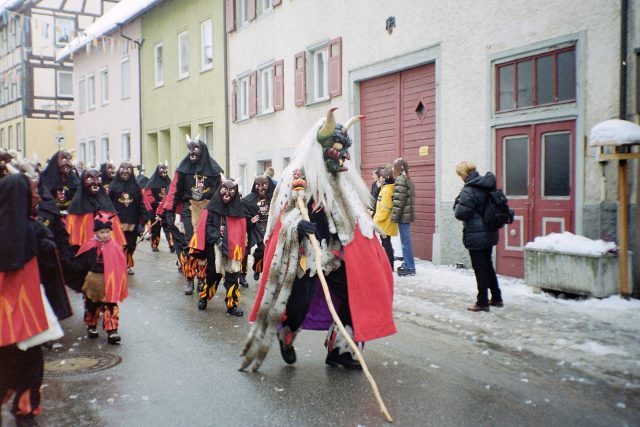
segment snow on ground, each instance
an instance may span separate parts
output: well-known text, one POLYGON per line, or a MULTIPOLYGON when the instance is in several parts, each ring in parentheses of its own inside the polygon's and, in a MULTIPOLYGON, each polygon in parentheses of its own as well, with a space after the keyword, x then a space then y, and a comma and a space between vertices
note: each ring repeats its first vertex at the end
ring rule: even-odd
POLYGON ((627 300, 614 296, 604 299, 562 299, 543 292, 536 292, 521 279, 499 276, 505 308, 491 308, 490 312, 473 313, 465 308, 475 302, 476 284, 472 270, 460 269, 450 266, 436 266, 429 262, 416 260, 416 276, 395 277, 394 311, 397 318, 447 333, 457 334, 461 338, 477 344, 481 353, 503 352, 514 356, 532 354, 550 359, 559 367, 568 366, 596 378, 621 387, 640 389, 640 300, 627 300))

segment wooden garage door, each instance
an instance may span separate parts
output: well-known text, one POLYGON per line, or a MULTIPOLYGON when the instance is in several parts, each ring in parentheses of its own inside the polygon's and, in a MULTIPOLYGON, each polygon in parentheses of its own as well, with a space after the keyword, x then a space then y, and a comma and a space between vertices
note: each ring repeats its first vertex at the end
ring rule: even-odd
POLYGON ((378 166, 384 166, 401 156, 410 163, 410 175, 416 187, 416 221, 411 225, 414 254, 421 259, 432 260, 432 240, 435 229, 435 98, 435 67, 433 63, 364 81, 360 85, 360 112, 367 117, 362 123, 361 166, 361 173, 366 182, 371 183, 371 171, 378 166))

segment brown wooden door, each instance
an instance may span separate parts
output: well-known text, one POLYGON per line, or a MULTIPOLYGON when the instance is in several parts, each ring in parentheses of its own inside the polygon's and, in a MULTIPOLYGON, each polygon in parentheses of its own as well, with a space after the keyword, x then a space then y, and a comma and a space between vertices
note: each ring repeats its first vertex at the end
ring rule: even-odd
POLYGON ((500 129, 496 131, 496 156, 498 187, 502 187, 509 199, 509 203, 515 212, 514 224, 507 224, 500 232, 496 263, 498 273, 518 277, 524 277, 524 246, 538 236, 543 236, 555 232, 574 231, 575 191, 574 173, 575 163, 575 121, 567 121, 500 129))
POLYGON ((435 64, 431 63, 399 72, 364 81, 360 85, 360 112, 367 117, 362 123, 361 173, 367 183, 371 184, 371 171, 378 166, 383 166, 402 156, 410 165, 410 175, 416 188, 416 219, 411 228, 413 249, 416 256, 422 259, 432 260, 432 241, 435 230, 435 127, 436 120, 435 87, 435 64))

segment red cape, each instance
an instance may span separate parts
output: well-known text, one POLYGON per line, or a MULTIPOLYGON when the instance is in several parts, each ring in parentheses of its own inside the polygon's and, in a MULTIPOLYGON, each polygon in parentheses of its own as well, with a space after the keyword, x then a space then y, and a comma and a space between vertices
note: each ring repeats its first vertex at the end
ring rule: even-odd
POLYGON ((173 210, 177 214, 181 214, 183 209, 183 204, 181 200, 176 203, 175 198, 178 182, 180 178, 179 173, 176 171, 175 173, 167 194, 162 200, 159 205, 156 211, 156 215, 162 215, 165 211, 169 211, 173 210))
MULTIPOLYGON (((246 247, 246 219, 243 217, 238 217, 226 216, 227 236, 227 241, 228 253, 226 254, 229 258, 242 261, 246 247)), ((205 251, 206 239, 206 224, 209 213, 209 209, 204 209, 202 213, 191 240, 189 244, 189 248, 201 251, 205 251)))
MULTIPOLYGON (((389 265, 388 259, 379 241, 375 238, 367 238, 362 235, 357 226, 353 241, 344 247, 344 259, 347 277, 349 301, 354 332, 354 341, 363 342, 394 334, 397 331, 393 319, 393 275, 389 265)), ((265 287, 282 223, 279 219, 266 245, 263 264, 264 268, 255 302, 249 317, 250 322, 255 321, 259 307, 265 291, 265 287)))
POLYGON ((0 347, 11 345, 29 338, 48 329, 48 324, 44 308, 40 286, 40 276, 36 257, 33 257, 21 270, 10 272, 0 272, 0 347))
POLYGON ((104 243, 92 238, 84 243, 79 250, 76 256, 97 247, 98 255, 101 250, 103 255, 104 269, 105 302, 114 303, 121 302, 128 296, 127 273, 127 261, 121 247, 112 239, 104 243))
POLYGON ((142 200, 146 210, 151 213, 155 213, 153 210, 152 205, 155 201, 155 199, 153 195, 152 190, 146 188, 142 189, 141 188, 142 200))
MULTIPOLYGON (((67 217, 66 228, 69 235, 69 243, 73 246, 80 246, 92 238, 95 234, 93 230, 94 224, 94 219, 95 215, 92 213, 87 213, 85 214, 69 214, 67 217)), ((126 244, 126 240, 122 230, 120 221, 117 215, 111 219, 113 231, 112 232, 112 237, 120 246, 124 246, 126 244)), ((102 211, 98 211, 97 214, 104 214, 109 215, 110 213, 102 211)))

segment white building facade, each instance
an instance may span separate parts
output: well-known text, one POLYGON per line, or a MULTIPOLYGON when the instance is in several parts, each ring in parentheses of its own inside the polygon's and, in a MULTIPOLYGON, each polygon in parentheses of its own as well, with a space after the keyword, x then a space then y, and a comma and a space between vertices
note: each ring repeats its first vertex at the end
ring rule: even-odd
MULTIPOLYGON (((352 131, 354 162, 368 181, 373 167, 388 163, 401 156, 410 163, 417 192, 417 219, 412 227, 414 250, 419 257, 447 264, 461 262, 470 265, 461 241, 462 225, 453 217, 452 204, 463 184, 454 172, 456 164, 465 159, 476 163, 480 172, 494 171, 516 211, 516 222, 503 229, 495 258, 498 272, 519 277, 523 274, 523 246, 537 236, 559 231, 569 231, 595 238, 615 238, 615 205, 612 213, 607 206, 616 201, 615 165, 599 164, 584 142, 590 128, 599 121, 620 116, 620 58, 622 10, 619 2, 527 1, 464 2, 453 5, 421 1, 348 1, 300 2, 257 0, 226 0, 231 117, 230 134, 231 175, 249 182, 267 166, 274 166, 277 175, 286 166, 300 137, 333 105, 339 123, 358 113, 368 117, 352 131)), ((625 14, 628 26, 627 119, 638 118, 637 84, 640 1, 630 0, 625 14)), ((637 180, 632 179, 631 192, 637 192, 637 180)))

